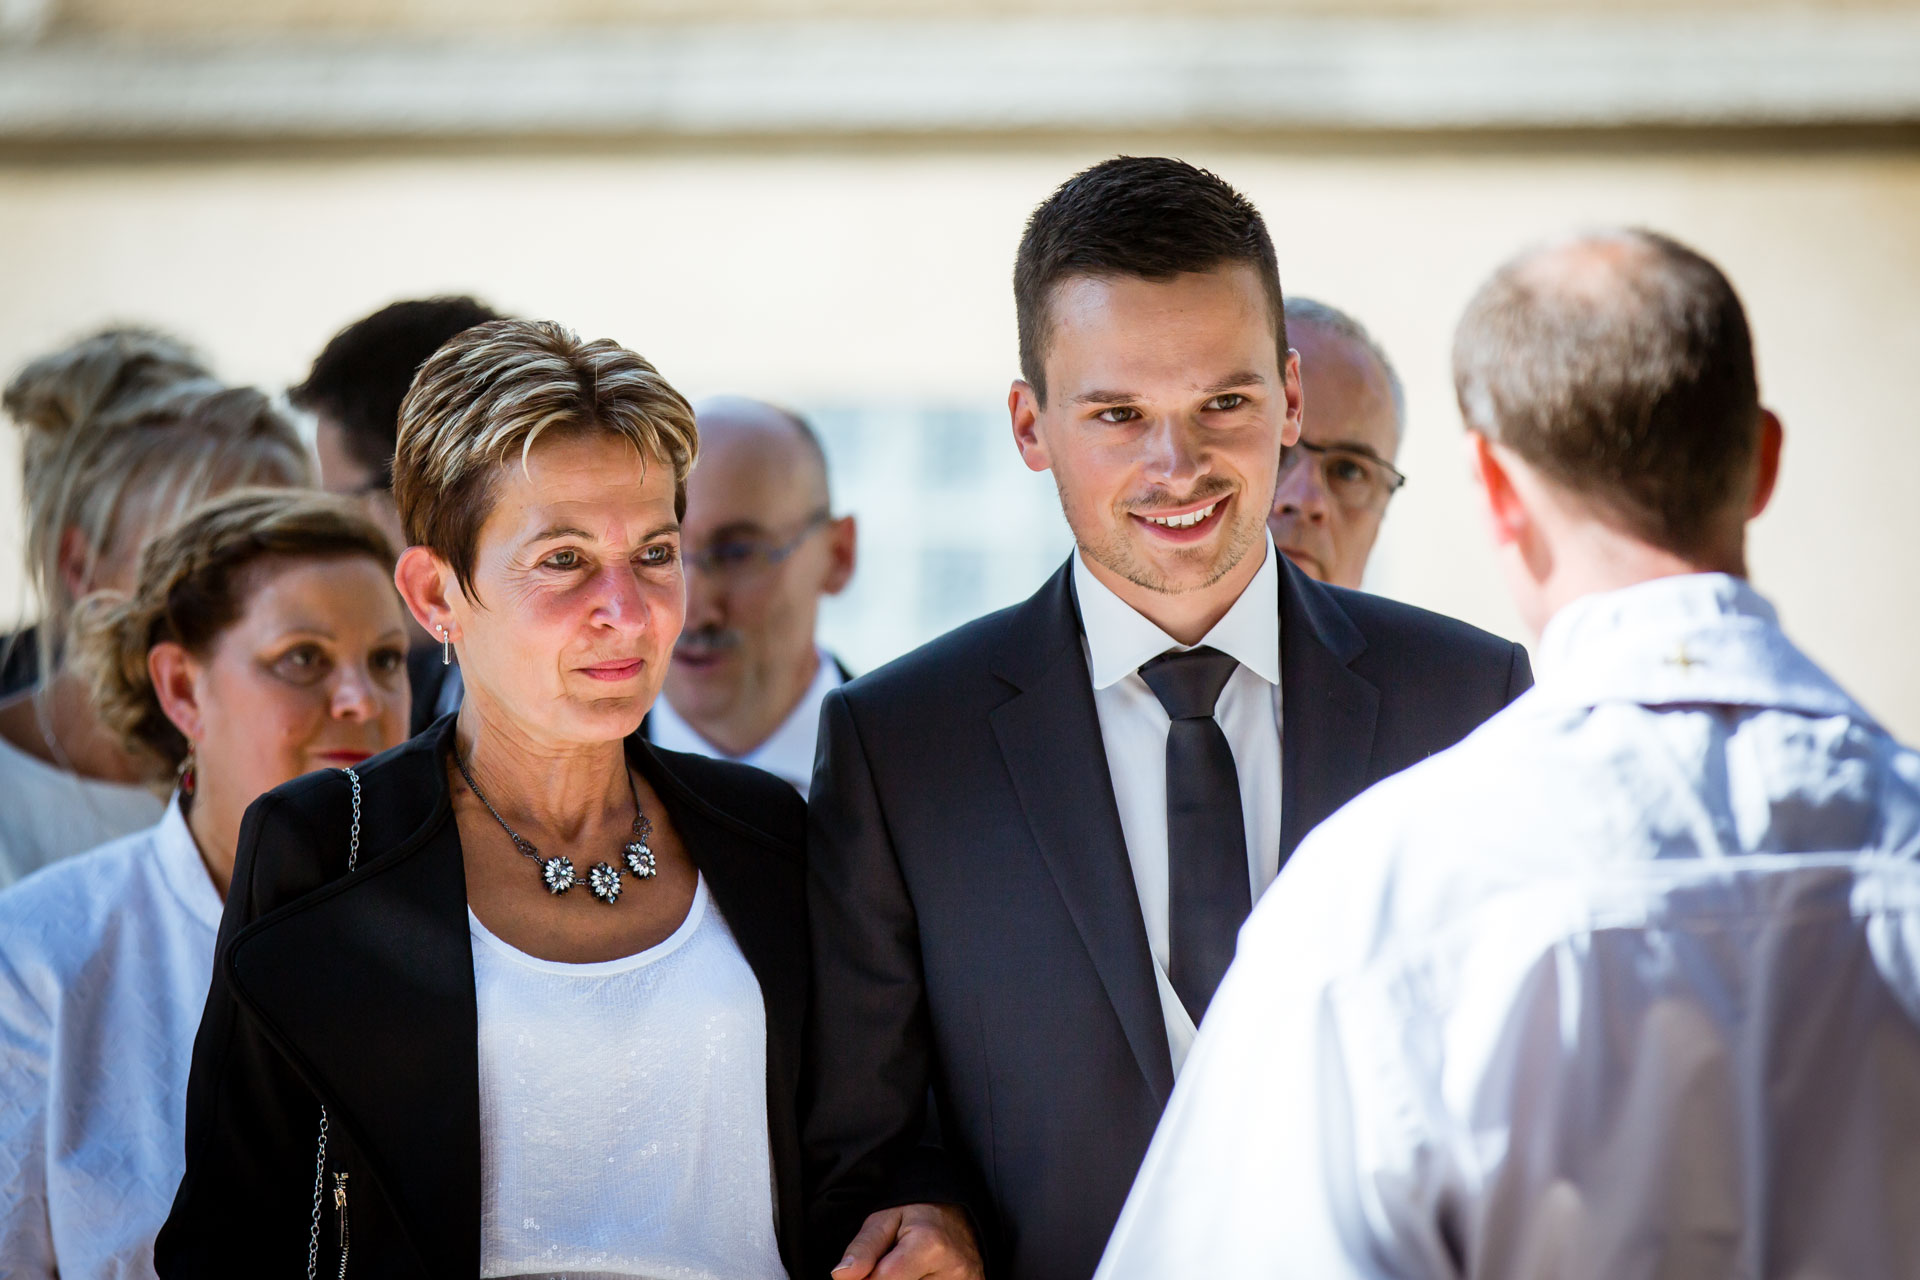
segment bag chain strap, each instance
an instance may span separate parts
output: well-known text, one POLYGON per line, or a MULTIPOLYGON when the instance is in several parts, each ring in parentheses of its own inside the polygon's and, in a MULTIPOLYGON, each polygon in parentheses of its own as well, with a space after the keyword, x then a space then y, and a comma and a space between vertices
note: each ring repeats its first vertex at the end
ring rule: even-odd
MULTIPOLYGON (((324 1177, 329 1131, 329 1121, 325 1106, 321 1104, 316 1159, 316 1168, 306 1275, 308 1280, 317 1280, 318 1245, 322 1212, 324 1177)), ((345 768, 344 772, 352 785, 352 815, 347 870, 349 874, 355 869, 360 841, 361 823, 361 782, 353 768, 345 768)))

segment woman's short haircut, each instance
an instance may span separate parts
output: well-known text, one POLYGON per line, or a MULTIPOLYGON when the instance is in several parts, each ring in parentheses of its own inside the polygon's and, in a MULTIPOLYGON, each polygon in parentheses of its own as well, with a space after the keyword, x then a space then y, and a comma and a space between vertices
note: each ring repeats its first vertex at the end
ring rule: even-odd
POLYGON ((1154 281, 1236 265, 1252 266, 1264 287, 1281 358, 1288 349, 1284 304, 1274 246, 1259 210, 1228 183, 1208 171, 1172 158, 1117 156, 1069 178, 1030 216, 1017 252, 1014 279, 1021 373, 1043 405, 1046 399, 1045 360, 1051 337, 1050 298, 1058 285, 1074 277, 1135 277, 1154 281))
POLYGON ((1749 475, 1758 445, 1760 404, 1749 325, 1736 290, 1714 263, 1670 238, 1644 230, 1609 230, 1523 253, 1500 268, 1471 301, 1456 332, 1453 359, 1457 395, 1466 425, 1512 450, 1555 483, 1594 502, 1639 538, 1682 555, 1706 549, 1749 475))
POLYGON ((23 429, 28 573, 40 604, 40 673, 50 676, 65 639, 72 602, 61 568, 62 543, 70 530, 80 534, 89 560, 86 572, 132 535, 160 528, 212 493, 242 485, 304 486, 313 483, 313 461, 292 420, 257 389, 228 387, 215 379, 192 351, 176 339, 150 330, 117 327, 100 332, 26 365, 4 389, 5 412, 23 429))
POLYGON ((493 507, 496 478, 508 465, 523 465, 539 438, 604 434, 630 443, 647 464, 662 463, 673 469, 676 517, 684 516, 686 479, 697 455, 698 437, 693 409, 647 360, 609 340, 587 342, 552 322, 509 319, 472 327, 445 345, 422 367, 402 407, 394 473, 394 496, 409 542, 430 548, 452 567, 464 591, 473 592, 472 574, 479 533, 493 507))
POLYGON ((400 406, 419 368, 447 341, 472 326, 502 318, 495 310, 469 296, 397 301, 340 330, 318 356, 304 382, 288 391, 294 406, 329 418, 339 429, 349 454, 372 474, 380 486, 390 488, 400 406))
POLYGON ((172 770, 188 755, 189 743, 163 712, 149 673, 148 654, 158 644, 173 641, 198 657, 208 656, 223 634, 244 616, 249 601, 277 564, 362 555, 386 572, 396 556, 386 537, 353 500, 302 489, 237 489, 201 504, 144 544, 135 593, 96 592, 75 609, 71 647, 74 667, 88 682, 100 718, 135 754, 154 757, 172 770))

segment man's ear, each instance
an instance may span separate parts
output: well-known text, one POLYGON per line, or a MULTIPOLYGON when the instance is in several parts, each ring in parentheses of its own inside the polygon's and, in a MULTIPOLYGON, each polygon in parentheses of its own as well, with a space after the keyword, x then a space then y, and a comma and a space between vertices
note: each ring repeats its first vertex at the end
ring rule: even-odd
POLYGON ((822 588, 825 594, 837 595, 846 587, 854 573, 857 562, 857 527, 855 517, 850 514, 831 520, 827 527, 830 556, 830 568, 822 588))
POLYGON ((1015 380, 1011 385, 1008 400, 1013 436, 1026 466, 1037 472, 1050 470, 1051 466, 1050 454, 1039 430, 1039 422, 1042 406, 1039 394, 1033 386, 1024 380, 1015 380))
POLYGON ((204 715, 201 696, 202 665, 179 643, 168 641, 154 645, 147 654, 148 672, 160 707, 166 716, 190 743, 198 743, 204 732, 204 715))
POLYGON ((456 644, 462 637, 453 613, 452 600, 457 597, 464 601, 451 566, 425 546, 416 545, 406 548, 396 566, 394 580, 401 597, 417 622, 436 639, 445 639, 456 644))
POLYGON ((1280 441, 1282 447, 1293 446, 1299 439, 1304 421, 1305 407, 1305 396, 1301 373, 1301 361, 1297 350, 1288 349, 1282 370, 1285 412, 1280 441))
POLYGON ((1481 432, 1469 429, 1465 438, 1469 468, 1480 496, 1482 512, 1490 536, 1496 546, 1506 546, 1522 541, 1528 534, 1532 519, 1513 482, 1512 475, 1490 440, 1481 432))
POLYGON ((1768 506, 1777 484, 1784 440, 1784 428, 1778 416, 1764 407, 1761 411, 1761 429, 1756 458, 1755 483, 1746 517, 1749 521, 1759 516, 1768 506))

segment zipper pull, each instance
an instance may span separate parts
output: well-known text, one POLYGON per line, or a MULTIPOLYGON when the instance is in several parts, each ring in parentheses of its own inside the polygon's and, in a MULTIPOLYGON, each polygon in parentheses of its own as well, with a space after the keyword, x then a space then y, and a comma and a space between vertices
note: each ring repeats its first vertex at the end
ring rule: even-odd
POLYGON ((348 1173, 344 1171, 335 1172, 334 1201, 339 1217, 339 1280, 345 1280, 347 1270, 350 1246, 349 1225, 347 1210, 347 1187, 348 1173))

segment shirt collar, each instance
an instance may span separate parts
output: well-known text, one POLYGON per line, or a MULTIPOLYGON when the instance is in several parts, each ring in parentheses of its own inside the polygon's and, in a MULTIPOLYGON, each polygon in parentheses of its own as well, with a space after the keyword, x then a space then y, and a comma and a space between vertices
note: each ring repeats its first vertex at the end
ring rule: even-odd
MULTIPOLYGON (((1168 651, 1187 649, 1121 599, 1091 572, 1082 553, 1077 551, 1073 560, 1073 576, 1094 688, 1103 690, 1135 672, 1142 664, 1168 651)), ((1199 643, 1226 653, 1271 686, 1280 684, 1279 580, 1276 551, 1270 536, 1261 543, 1263 562, 1237 600, 1199 643)))
POLYGON ((1773 606, 1742 578, 1717 573, 1670 576, 1580 598, 1563 607, 1544 628, 1535 661, 1537 682, 1545 696, 1582 706, 1622 700, 1647 705, 1709 704, 1783 708, 1819 715, 1844 715, 1873 726, 1875 720, 1785 636, 1773 606))
POLYGON ((792 711, 766 740, 744 756, 733 757, 708 741, 677 712, 663 695, 654 705, 650 735, 654 744, 663 748, 741 762, 778 775, 805 794, 811 778, 817 740, 820 709, 826 695, 842 683, 838 663, 825 651, 816 650, 816 675, 792 711))
POLYGON ((223 912, 223 904, 184 816, 179 793, 175 792, 160 820, 152 830, 152 839, 166 883, 184 907, 209 928, 218 930, 223 912))

